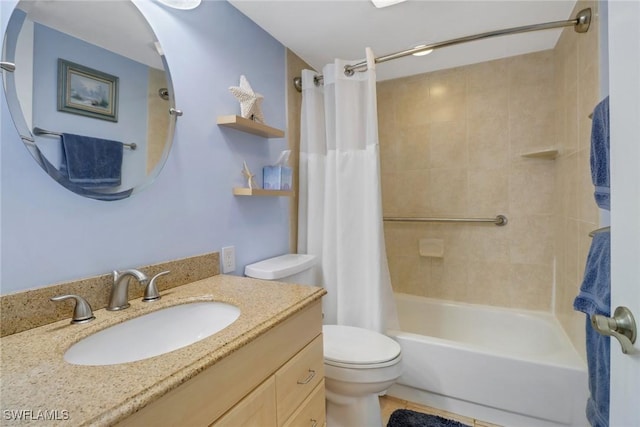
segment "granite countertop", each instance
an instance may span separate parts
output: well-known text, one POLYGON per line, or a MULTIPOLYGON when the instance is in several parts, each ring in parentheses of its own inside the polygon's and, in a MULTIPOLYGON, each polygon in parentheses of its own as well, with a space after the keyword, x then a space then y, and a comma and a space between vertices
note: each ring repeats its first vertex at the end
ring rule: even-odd
POLYGON ((322 288, 259 280, 233 276, 218 275, 161 292, 162 299, 153 303, 142 303, 139 299, 130 301, 131 307, 122 311, 111 312, 104 309, 95 311, 96 320, 86 324, 72 325, 68 319, 0 338, 0 400, 1 404, 0 425, 80 425, 103 426, 114 424, 188 380, 320 298, 326 293, 322 288), (194 301, 222 301, 238 306, 242 313, 234 323, 212 336, 175 351, 140 361, 108 366, 80 366, 64 362, 63 354, 72 344, 93 333, 128 319, 165 307, 194 301), (21 415, 23 420, 15 420, 21 415))

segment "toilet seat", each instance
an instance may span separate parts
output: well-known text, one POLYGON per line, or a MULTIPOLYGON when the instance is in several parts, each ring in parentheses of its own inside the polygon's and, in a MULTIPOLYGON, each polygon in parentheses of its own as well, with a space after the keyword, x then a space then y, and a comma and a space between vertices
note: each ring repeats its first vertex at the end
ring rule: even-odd
POLYGON ((337 362, 325 359, 324 361, 325 365, 341 368, 345 368, 358 370, 382 368, 394 365, 398 363, 401 359, 400 354, 397 357, 389 361, 375 364, 353 364, 341 362, 337 362))
POLYGON ((353 369, 371 369, 387 367, 398 363, 400 359, 401 347, 396 341, 382 334, 362 328, 339 325, 323 325, 324 357, 325 364, 332 366, 353 369))

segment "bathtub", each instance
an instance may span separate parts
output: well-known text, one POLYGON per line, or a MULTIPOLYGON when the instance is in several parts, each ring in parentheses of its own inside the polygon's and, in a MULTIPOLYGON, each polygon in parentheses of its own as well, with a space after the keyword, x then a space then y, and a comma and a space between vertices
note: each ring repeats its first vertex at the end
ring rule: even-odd
POLYGON ((517 310, 445 301, 395 293, 401 330, 391 330, 388 334, 402 346, 404 374, 387 393, 392 396, 477 419, 510 427, 588 426, 584 413, 588 392, 586 364, 575 350, 556 319, 551 314, 533 311, 517 310))

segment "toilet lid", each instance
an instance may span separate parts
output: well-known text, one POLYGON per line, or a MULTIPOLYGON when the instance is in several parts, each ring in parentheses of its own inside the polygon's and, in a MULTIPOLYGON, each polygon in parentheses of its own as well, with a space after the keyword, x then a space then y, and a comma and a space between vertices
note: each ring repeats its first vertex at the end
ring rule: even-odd
POLYGON ((400 345, 392 339, 386 336, 376 332, 361 328, 341 325, 323 325, 323 332, 324 356, 326 362, 330 363, 333 362, 342 364, 361 365, 369 365, 387 362, 397 358, 401 351, 400 345))

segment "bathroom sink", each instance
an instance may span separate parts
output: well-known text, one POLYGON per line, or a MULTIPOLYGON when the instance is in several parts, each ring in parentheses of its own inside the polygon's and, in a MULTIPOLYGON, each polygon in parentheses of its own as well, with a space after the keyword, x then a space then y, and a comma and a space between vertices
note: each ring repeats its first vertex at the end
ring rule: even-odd
POLYGON ((134 318, 95 333, 81 340, 69 348, 64 355, 65 361, 77 365, 110 365, 137 361, 170 352, 194 343, 216 333, 233 323, 240 315, 240 309, 230 304, 219 302, 194 302, 168 307, 134 318))

